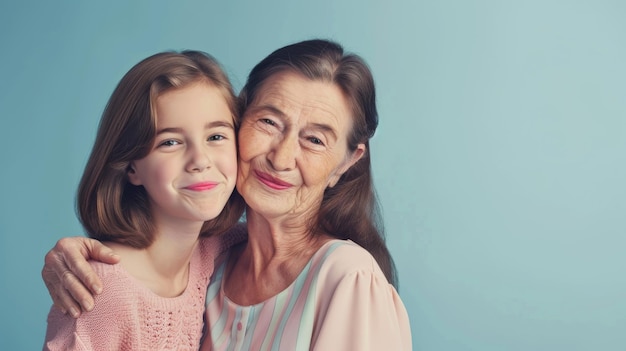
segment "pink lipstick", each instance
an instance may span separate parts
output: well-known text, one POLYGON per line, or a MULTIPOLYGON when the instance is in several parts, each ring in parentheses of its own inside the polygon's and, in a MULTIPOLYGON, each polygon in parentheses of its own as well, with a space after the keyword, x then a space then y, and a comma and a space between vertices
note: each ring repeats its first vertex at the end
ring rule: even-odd
POLYGON ((283 190, 292 187, 293 185, 289 183, 283 181, 279 179, 275 178, 268 174, 263 172, 255 171, 255 174, 259 181, 271 188, 274 189, 279 190, 283 190))
POLYGON ((217 186, 218 183, 214 182, 199 182, 185 187, 185 189, 191 190, 194 191, 205 191, 210 190, 217 186))

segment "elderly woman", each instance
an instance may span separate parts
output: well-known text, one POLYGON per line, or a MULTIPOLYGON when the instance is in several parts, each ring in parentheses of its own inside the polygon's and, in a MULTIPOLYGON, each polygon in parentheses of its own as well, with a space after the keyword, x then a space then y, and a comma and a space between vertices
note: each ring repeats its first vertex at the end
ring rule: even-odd
MULTIPOLYGON (((217 260, 206 298, 206 329, 202 349, 277 350, 411 350, 411 338, 407 313, 391 282, 395 282, 393 264, 377 224, 377 205, 371 174, 369 142, 378 124, 373 77, 366 64, 356 55, 345 54, 338 44, 321 39, 293 44, 275 51, 254 67, 240 95, 242 118, 239 134, 239 162, 237 189, 247 203, 246 215, 248 240, 234 246, 217 260)), ((91 303, 89 294, 67 267, 74 267, 82 281, 94 282, 94 275, 85 264, 81 251, 99 258, 107 257, 106 250, 85 238, 63 239, 47 256, 43 274, 56 304, 65 308, 76 308, 73 297, 89 308, 91 303)))

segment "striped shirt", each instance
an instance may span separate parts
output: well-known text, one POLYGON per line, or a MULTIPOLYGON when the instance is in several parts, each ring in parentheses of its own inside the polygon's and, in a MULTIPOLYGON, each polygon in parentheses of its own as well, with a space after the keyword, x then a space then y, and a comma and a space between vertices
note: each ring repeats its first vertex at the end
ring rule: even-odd
POLYGON ((216 268, 207 291, 206 323, 209 327, 201 350, 411 350, 411 340, 408 315, 395 289, 388 282, 372 256, 365 250, 351 241, 331 240, 320 248, 309 261, 303 270, 289 287, 266 301, 250 306, 241 306, 234 303, 225 296, 223 288, 224 274, 229 255, 222 255, 216 263, 216 268))

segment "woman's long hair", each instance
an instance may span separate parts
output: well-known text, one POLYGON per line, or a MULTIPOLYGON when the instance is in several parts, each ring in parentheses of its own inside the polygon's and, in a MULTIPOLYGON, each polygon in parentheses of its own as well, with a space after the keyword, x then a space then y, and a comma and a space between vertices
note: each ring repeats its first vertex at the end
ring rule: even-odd
POLYGON ((347 99, 351 109, 353 121, 353 127, 348 137, 348 149, 353 153, 359 144, 364 144, 366 148, 364 155, 349 170, 344 173, 336 185, 326 189, 318 215, 314 218, 310 228, 312 232, 322 232, 341 239, 350 239, 363 247, 372 254, 390 282, 397 287, 397 281, 394 264, 384 240, 384 233, 380 209, 373 184, 369 148, 369 139, 373 136, 378 124, 378 117, 375 98, 375 89, 373 77, 367 64, 356 54, 346 54, 339 44, 325 40, 309 40, 286 46, 273 52, 253 68, 239 96, 240 115, 244 116, 244 112, 254 100, 258 90, 267 79, 280 72, 289 71, 295 72, 311 80, 329 82, 333 83, 341 89, 347 99))

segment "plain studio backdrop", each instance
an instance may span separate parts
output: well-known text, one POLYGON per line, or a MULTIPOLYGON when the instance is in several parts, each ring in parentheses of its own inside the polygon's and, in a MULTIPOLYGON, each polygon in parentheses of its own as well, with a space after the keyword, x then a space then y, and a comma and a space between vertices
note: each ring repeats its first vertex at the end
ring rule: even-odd
POLYGON ((198 49, 209 52, 224 64, 238 92, 252 66, 273 50, 293 42, 316 37, 332 39, 365 58, 374 72, 381 125, 371 144, 375 182, 383 208, 388 243, 399 270, 401 296, 409 313, 415 350, 626 350, 626 205, 626 3, 622 1, 495 1, 350 1, 320 0, 303 2, 283 1, 109 1, 96 3, 79 1, 3 1, 0 7, 0 136, 3 144, 0 150, 0 278, 0 350, 34 350, 42 347, 51 300, 39 276, 45 254, 61 236, 83 234, 74 212, 75 192, 106 101, 122 75, 139 60, 162 50, 198 49))

